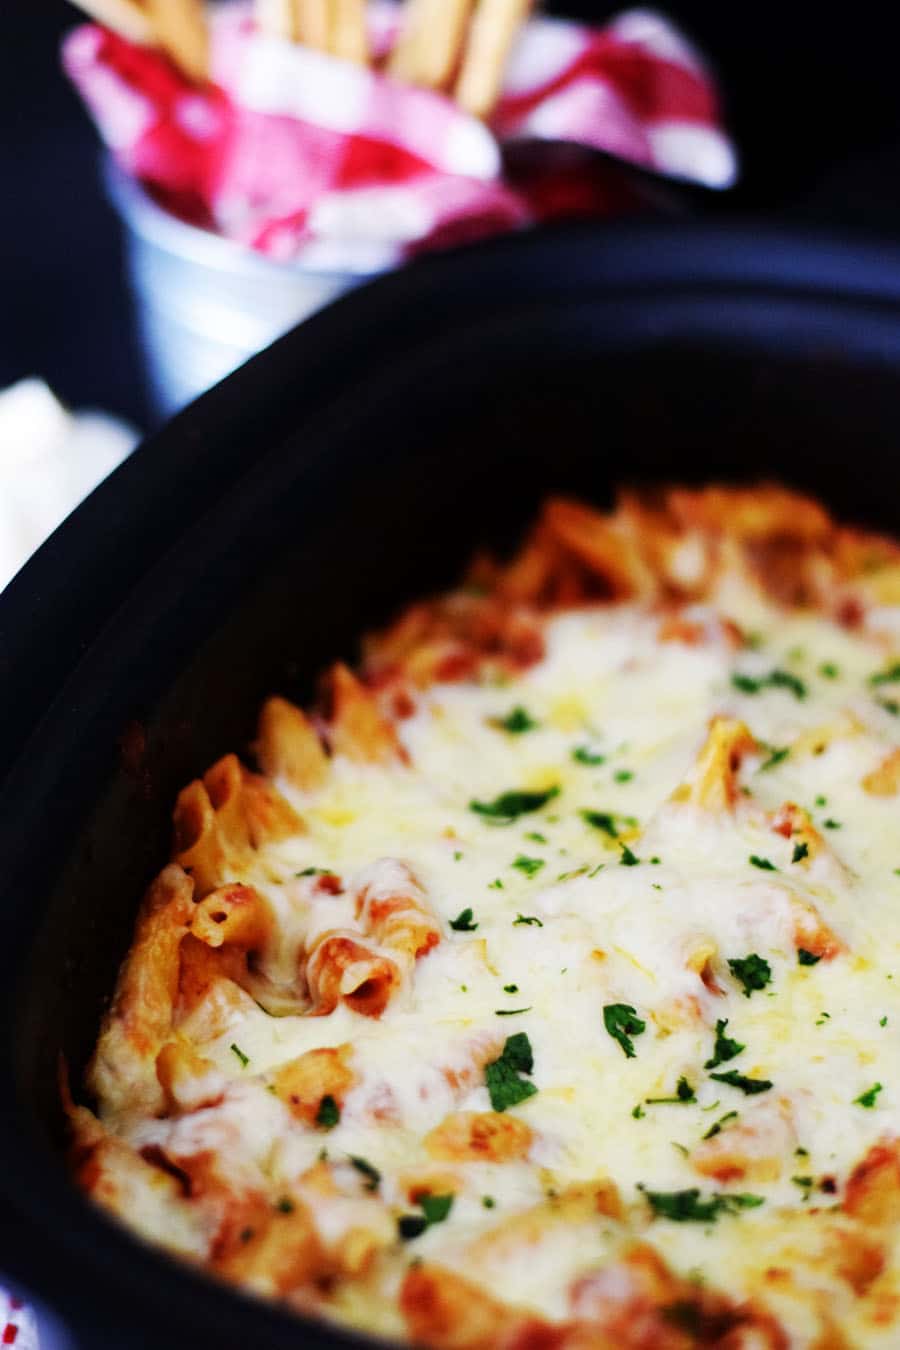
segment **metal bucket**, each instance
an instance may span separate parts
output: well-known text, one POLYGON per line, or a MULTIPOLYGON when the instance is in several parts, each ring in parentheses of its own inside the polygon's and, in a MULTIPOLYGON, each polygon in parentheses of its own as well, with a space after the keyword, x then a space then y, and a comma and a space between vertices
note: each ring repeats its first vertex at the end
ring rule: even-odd
POLYGON ((105 171, 107 193, 125 226, 127 264, 151 397, 157 411, 164 417, 175 412, 330 300, 373 274, 317 270, 273 262, 228 239, 182 221, 160 208, 138 184, 108 162, 105 171))

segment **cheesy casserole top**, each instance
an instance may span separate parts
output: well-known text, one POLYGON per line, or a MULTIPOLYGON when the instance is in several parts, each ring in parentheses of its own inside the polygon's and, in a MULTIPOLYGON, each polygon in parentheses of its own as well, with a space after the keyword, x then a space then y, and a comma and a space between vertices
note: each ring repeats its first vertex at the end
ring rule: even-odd
POLYGON ((626 494, 613 515, 553 499, 512 563, 476 562, 464 589, 409 609, 390 630, 367 642, 360 676, 335 666, 314 714, 272 697, 261 713, 253 772, 230 754, 184 790, 176 804, 173 860, 149 890, 86 1079, 97 1113, 69 1103, 75 1175, 96 1200, 147 1239, 248 1290, 377 1334, 449 1350, 897 1347, 900 1327, 900 549, 891 542, 835 525, 817 504, 776 487, 626 494))

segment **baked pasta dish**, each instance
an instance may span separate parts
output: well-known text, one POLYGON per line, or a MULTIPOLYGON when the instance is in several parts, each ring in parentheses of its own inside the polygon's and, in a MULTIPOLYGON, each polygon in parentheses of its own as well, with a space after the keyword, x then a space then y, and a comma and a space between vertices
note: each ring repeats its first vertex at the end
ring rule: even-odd
POLYGON ((342 1325, 436 1350, 839 1350, 900 1345, 900 545, 835 523, 817 503, 775 486, 625 493, 611 515, 565 499, 551 499, 512 562, 477 559, 460 590, 410 607, 388 630, 366 641, 359 673, 334 665, 311 713, 275 696, 264 705, 251 757, 225 756, 177 798, 172 859, 149 890, 86 1076, 94 1112, 67 1100, 75 1177, 92 1198, 147 1240, 232 1284, 342 1325))

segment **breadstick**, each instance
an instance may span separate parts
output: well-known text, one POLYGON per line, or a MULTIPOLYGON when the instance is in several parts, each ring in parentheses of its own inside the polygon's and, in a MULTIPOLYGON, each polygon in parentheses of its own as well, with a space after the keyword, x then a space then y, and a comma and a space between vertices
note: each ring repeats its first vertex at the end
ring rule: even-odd
POLYGON ((333 0, 293 0, 296 17, 295 21, 300 43, 324 51, 328 51, 333 4, 333 0))
POLYGON ((475 0, 408 0, 405 10, 403 28, 392 53, 389 68, 396 77, 431 88, 439 88, 447 83, 457 67, 466 29, 475 0))
POLYGON ((255 0, 254 14, 257 31, 262 35, 294 42, 299 40, 300 36, 297 10, 292 0, 255 0))
POLYGON ((180 68, 193 80, 201 82, 207 78, 208 70, 209 42, 202 0, 147 0, 147 11, 157 40, 180 68))
POLYGON ((368 40, 366 24, 366 0, 332 0, 332 22, 329 38, 329 49, 333 55, 358 64, 368 64, 368 40))
POLYGON ((98 23, 132 42, 147 45, 153 42, 153 31, 148 17, 135 0, 72 0, 72 2, 88 16, 98 23))
POLYGON ((531 7, 531 0, 480 0, 471 26, 469 39, 456 89, 456 99, 465 110, 478 117, 487 117, 492 110, 500 93, 507 59, 517 32, 527 17, 531 7))

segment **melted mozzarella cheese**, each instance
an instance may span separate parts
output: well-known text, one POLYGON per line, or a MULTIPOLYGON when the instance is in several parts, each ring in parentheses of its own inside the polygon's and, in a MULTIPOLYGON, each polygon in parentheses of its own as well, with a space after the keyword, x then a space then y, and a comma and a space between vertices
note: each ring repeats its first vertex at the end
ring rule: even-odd
MULTIPOLYGON (((619 1224, 602 1218, 552 1228, 530 1244, 504 1237, 511 1220, 579 1183, 611 1178, 629 1211, 646 1213, 641 1190, 751 1193, 754 1206, 705 1224, 654 1221, 645 1234, 677 1272, 698 1274, 739 1298, 759 1288, 762 1248, 815 1202, 827 1178, 837 1192, 868 1147, 900 1123, 900 850, 896 798, 870 796, 860 782, 900 740, 900 722, 868 680, 884 663, 884 640, 813 617, 793 617, 753 600, 754 649, 738 651, 715 637, 697 647, 658 640, 659 618, 636 605, 568 612, 547 621, 545 658, 508 684, 437 684, 424 693, 400 731, 410 764, 370 765, 337 758, 323 787, 305 795, 278 783, 306 822, 305 833, 267 846, 263 864, 248 878, 269 900, 278 919, 282 968, 290 967, 308 933, 353 926, 352 883, 378 858, 399 859, 414 871, 440 921, 443 936, 377 1021, 339 1007, 328 1016, 274 1016, 245 1006, 205 1053, 232 1083, 222 1104, 184 1119, 129 1126, 133 1143, 197 1149, 214 1143, 278 1185, 313 1165, 324 1143, 330 1158, 363 1157, 381 1172, 381 1196, 399 1212, 410 1209, 404 1178, 436 1166, 424 1138, 451 1113, 491 1111, 483 1067, 515 1032, 525 1032, 533 1049, 535 1094, 511 1110, 534 1134, 528 1157, 508 1162, 453 1162, 458 1190, 449 1216, 383 1261, 374 1303, 387 1307, 410 1255, 434 1258, 489 1286, 492 1294, 553 1317, 565 1317, 572 1281, 622 1244, 619 1224), (328 1137, 298 1124, 267 1088, 274 1070, 306 1051, 351 1043, 357 1081, 328 1137), (741 765, 735 809, 715 814, 670 798, 689 772, 715 714, 744 720, 761 748, 741 765), (761 1159, 739 1180, 697 1173, 698 1148, 740 1126, 761 1159), (794 844, 772 829, 771 815, 787 800, 806 808, 829 848, 806 865, 793 860, 794 844), (812 906, 844 948, 835 958, 800 965, 795 930, 797 906, 812 906), (472 808, 508 791, 555 792, 542 807, 505 822, 472 808), (629 1058, 604 1026, 604 1007, 626 1004, 645 1025, 629 1058), (768 963, 769 982, 746 990, 728 963, 755 956, 768 963), (316 895, 304 871, 325 868, 343 878, 344 895, 316 895), (742 1051, 711 1070, 717 1021, 742 1051), (715 1071, 768 1081, 772 1087, 752 1095, 710 1076, 715 1071), (534 724, 515 734, 501 725, 516 707, 534 724), (449 923, 470 908, 474 930, 456 932, 449 923), (690 959, 708 952, 707 982, 690 959), (791 677, 766 683, 773 669, 791 677)), ((343 1292, 340 1316, 373 1326, 372 1295, 343 1292)), ((785 1308, 795 1345, 807 1344, 807 1312, 785 1308)), ((720 603, 747 626, 748 598, 733 592, 720 603)), ((395 1314, 377 1314, 374 1324, 396 1330, 395 1314)))

